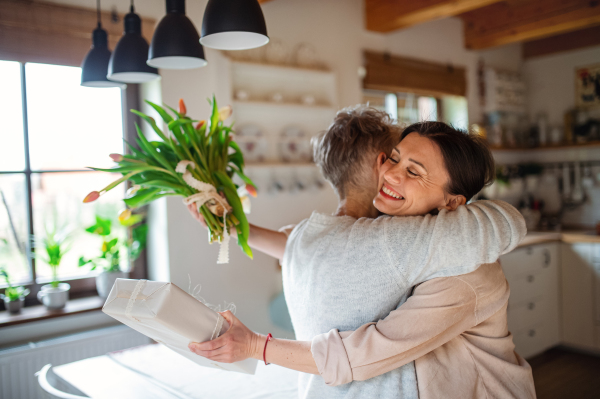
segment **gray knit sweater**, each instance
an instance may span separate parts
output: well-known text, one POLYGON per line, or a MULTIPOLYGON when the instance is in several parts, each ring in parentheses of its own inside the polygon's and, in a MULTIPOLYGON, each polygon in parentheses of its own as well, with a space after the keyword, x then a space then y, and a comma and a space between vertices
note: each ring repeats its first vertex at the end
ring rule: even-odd
MULTIPOLYGON (((438 216, 362 218, 358 220, 349 216, 333 216, 315 213, 298 224, 289 236, 283 261, 283 283, 285 295, 297 340, 307 340, 336 328, 340 331, 354 330, 366 323, 378 321, 405 302, 413 286, 429 279, 470 273, 481 264, 495 262, 499 256, 514 249, 526 233, 524 219, 514 207, 502 201, 478 201, 451 212, 443 210, 438 216)), ((418 398, 418 394, 414 363, 409 364, 366 381, 355 381, 339 386, 326 386, 321 376, 301 373, 299 379, 299 396, 304 399, 315 398, 418 398)))

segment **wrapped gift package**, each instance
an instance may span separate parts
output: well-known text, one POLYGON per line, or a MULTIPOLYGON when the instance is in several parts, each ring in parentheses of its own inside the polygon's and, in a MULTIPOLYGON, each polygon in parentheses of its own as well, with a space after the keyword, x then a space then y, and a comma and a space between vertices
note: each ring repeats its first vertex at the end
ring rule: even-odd
POLYGON ((191 352, 188 347, 189 342, 203 342, 215 339, 226 331, 229 326, 226 320, 218 313, 209 308, 195 298, 172 283, 117 278, 103 307, 103 312, 139 332, 166 346, 174 351, 198 364, 203 366, 250 374, 254 374, 257 360, 249 359, 234 363, 226 363, 216 362, 191 352))

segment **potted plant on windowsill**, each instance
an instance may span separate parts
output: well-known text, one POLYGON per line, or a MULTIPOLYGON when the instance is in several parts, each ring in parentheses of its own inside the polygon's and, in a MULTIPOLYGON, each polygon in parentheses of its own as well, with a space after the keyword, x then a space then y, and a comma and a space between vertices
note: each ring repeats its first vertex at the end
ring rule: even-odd
POLYGON ((0 275, 4 278, 6 283, 8 286, 5 290, 4 294, 0 294, 0 296, 4 301, 6 309, 12 314, 15 314, 20 312, 24 304, 24 298, 28 295, 30 291, 22 286, 12 286, 10 280, 8 273, 4 267, 5 266, 0 266, 0 275))
POLYGON ((71 248, 71 230, 67 226, 57 227, 57 223, 53 223, 51 227, 45 226, 45 236, 42 237, 40 246, 44 250, 36 253, 36 258, 42 260, 50 266, 52 273, 52 283, 43 285, 37 295, 38 300, 44 304, 49 309, 60 309, 64 307, 69 298, 70 285, 67 283, 60 283, 58 276, 58 270, 63 257, 71 248))
POLYGON ((145 215, 139 214, 132 214, 130 209, 125 209, 119 216, 118 220, 121 226, 126 227, 128 231, 128 237, 124 239, 113 235, 111 219, 106 218, 96 215, 96 223, 85 230, 89 233, 98 235, 102 238, 101 255, 88 259, 82 256, 79 259, 79 266, 81 267, 91 263, 91 271, 99 268, 103 271, 96 276, 96 286, 98 294, 101 298, 106 299, 116 279, 128 277, 129 271, 125 271, 121 269, 121 258, 125 252, 127 256, 127 259, 130 264, 139 257, 146 244, 147 226, 143 221, 145 215))

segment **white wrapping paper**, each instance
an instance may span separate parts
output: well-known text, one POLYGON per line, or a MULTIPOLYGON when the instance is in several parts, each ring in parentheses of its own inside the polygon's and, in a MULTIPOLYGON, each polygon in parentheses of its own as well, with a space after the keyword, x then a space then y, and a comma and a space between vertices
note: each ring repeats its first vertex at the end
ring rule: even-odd
POLYGON ((103 307, 103 312, 139 332, 147 336, 200 365, 208 367, 240 372, 254 375, 257 360, 249 359, 234 363, 222 363, 213 361, 191 352, 188 347, 189 342, 202 342, 211 340, 218 337, 228 329, 229 325, 224 318, 172 283, 118 278, 115 283, 103 307))

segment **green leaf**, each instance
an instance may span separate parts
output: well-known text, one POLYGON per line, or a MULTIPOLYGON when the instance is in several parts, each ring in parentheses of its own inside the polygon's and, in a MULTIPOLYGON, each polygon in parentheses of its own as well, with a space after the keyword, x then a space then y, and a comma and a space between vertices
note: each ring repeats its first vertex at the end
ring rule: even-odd
POLYGON ((158 134, 160 138, 166 142, 170 141, 169 140, 160 129, 152 118, 145 114, 136 110, 132 109, 130 111, 135 114, 139 116, 143 119, 149 124, 150 124, 154 131, 158 134))
POLYGON ((137 191, 135 195, 131 197, 123 200, 129 208, 136 208, 152 201, 154 196, 161 192, 161 188, 149 188, 147 189, 141 189, 137 191))
POLYGON ((214 95, 213 93, 212 104, 212 113, 210 119, 210 127, 209 136, 212 136, 216 130, 219 120, 219 114, 216 100, 214 95))
POLYGON ((144 101, 151 106, 155 111, 157 111, 165 123, 167 124, 173 120, 173 119, 162 107, 147 100, 144 101))
POLYGON ((238 243, 242 248, 243 251, 251 258, 253 258, 253 254, 247 242, 249 235, 249 224, 248 222, 235 186, 229 177, 224 173, 217 170, 214 174, 217 180, 221 185, 222 190, 228 202, 233 209, 233 214, 240 222, 239 226, 240 230, 238 237, 238 243))

